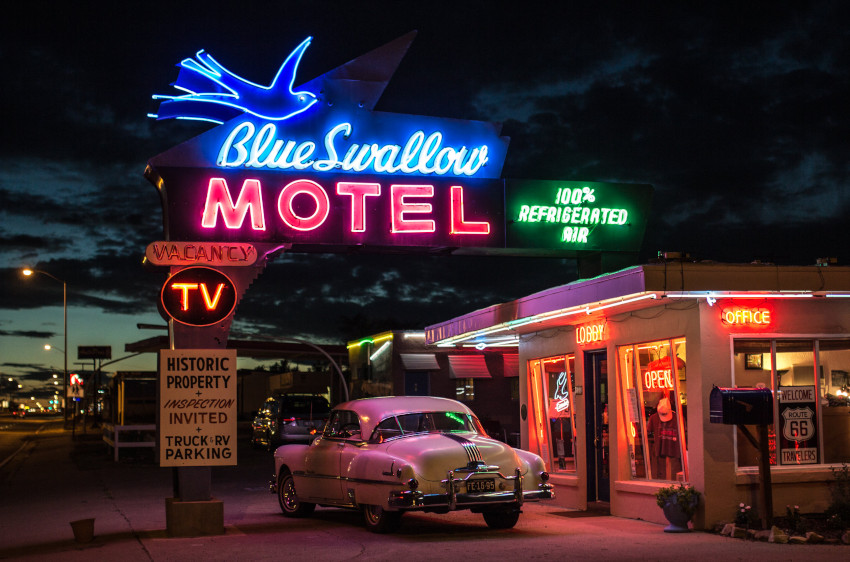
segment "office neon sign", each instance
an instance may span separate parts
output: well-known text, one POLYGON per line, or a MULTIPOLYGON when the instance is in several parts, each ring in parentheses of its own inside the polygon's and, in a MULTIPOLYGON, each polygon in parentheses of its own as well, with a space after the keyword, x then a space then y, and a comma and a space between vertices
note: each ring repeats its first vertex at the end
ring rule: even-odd
POLYGON ((772 314, 769 309, 761 307, 731 307, 721 311, 721 319, 724 325, 733 326, 766 327, 772 323, 772 314))

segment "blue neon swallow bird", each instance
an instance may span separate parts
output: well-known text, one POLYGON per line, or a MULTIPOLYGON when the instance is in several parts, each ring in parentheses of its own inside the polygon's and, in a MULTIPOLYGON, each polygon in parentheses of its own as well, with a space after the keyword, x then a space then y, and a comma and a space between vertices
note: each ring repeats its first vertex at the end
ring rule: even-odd
POLYGON ((202 50, 197 53, 195 58, 181 60, 178 80, 172 85, 177 89, 188 93, 179 96, 155 95, 153 99, 162 99, 158 115, 151 115, 159 120, 172 118, 201 120, 222 123, 239 115, 247 113, 269 120, 284 120, 308 110, 317 100, 315 94, 308 91, 292 91, 298 65, 304 53, 311 43, 312 37, 308 37, 289 54, 269 86, 255 84, 227 70, 210 55, 202 50))

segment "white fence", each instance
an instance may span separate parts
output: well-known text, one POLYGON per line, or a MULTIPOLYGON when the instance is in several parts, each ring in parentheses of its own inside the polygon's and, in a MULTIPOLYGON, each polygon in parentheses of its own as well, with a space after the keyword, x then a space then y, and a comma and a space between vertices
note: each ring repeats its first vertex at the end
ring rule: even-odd
POLYGON ((119 453, 121 449, 130 448, 156 448, 156 427, 154 424, 146 425, 121 425, 103 424, 103 439, 109 446, 113 448, 115 462, 119 461, 119 453))

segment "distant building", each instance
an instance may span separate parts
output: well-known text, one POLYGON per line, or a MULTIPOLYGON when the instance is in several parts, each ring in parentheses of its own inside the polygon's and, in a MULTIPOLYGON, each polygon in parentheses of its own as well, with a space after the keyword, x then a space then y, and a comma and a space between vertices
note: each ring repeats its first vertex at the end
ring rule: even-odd
POLYGON ((520 431, 519 422, 519 383, 516 348, 507 347, 443 349, 426 345, 423 331, 390 331, 348 342, 351 398, 394 395, 426 395, 452 398, 468 404, 478 416, 491 436, 511 444, 518 444, 520 431))

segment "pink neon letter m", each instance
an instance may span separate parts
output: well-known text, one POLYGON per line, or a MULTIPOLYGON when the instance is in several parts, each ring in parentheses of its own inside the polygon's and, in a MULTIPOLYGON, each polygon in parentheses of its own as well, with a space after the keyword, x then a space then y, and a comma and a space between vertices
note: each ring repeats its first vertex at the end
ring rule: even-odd
POLYGON ((250 211, 253 230, 265 230, 264 216, 261 193, 260 180, 248 179, 244 181, 235 206, 231 198, 225 178, 211 178, 209 182, 208 191, 204 208, 202 222, 202 228, 215 228, 217 223, 217 212, 220 208, 223 220, 227 228, 234 229, 241 228, 247 213, 250 211))

